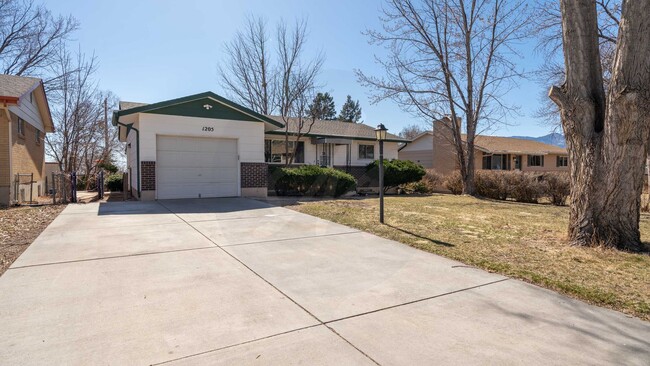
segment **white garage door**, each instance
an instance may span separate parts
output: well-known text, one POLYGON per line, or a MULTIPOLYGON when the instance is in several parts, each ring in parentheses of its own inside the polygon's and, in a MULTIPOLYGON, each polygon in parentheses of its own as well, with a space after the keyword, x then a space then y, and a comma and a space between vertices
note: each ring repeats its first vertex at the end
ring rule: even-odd
POLYGON ((173 136, 157 136, 157 160, 156 165, 157 187, 157 199, 229 197, 238 196, 238 166, 237 141, 232 139, 200 138, 173 136))

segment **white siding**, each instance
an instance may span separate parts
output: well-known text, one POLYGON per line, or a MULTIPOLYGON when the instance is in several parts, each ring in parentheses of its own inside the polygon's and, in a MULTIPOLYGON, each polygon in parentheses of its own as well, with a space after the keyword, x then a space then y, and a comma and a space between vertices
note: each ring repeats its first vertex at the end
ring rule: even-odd
POLYGON ((433 148, 433 137, 430 133, 422 136, 410 143, 405 146, 401 151, 431 151, 433 148))
POLYGON ((44 125, 42 118, 37 105, 36 104, 36 100, 35 96, 32 103, 29 99, 29 94, 27 94, 21 98, 20 98, 18 106, 10 106, 9 110, 28 123, 32 125, 38 129, 42 132, 45 132, 44 125))
POLYGON ((238 121, 191 117, 167 115, 149 114, 144 113, 139 115, 140 141, 141 145, 140 156, 140 161, 156 161, 156 135, 215 138, 229 138, 238 140, 240 162, 264 162, 264 124, 260 122, 238 121), (213 128, 213 131, 203 131, 203 127, 213 128))

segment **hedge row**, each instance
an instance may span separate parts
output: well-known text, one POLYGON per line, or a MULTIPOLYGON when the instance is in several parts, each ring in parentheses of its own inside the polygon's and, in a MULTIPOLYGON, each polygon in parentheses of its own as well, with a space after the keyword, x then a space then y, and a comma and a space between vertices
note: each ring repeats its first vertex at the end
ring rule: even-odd
POLYGON ((356 180, 352 175, 332 168, 326 168, 313 165, 307 165, 299 167, 278 167, 272 173, 272 185, 277 195, 281 196, 292 195, 327 196, 332 196, 337 197, 356 188, 356 180))
MULTIPOLYGON (((570 193, 570 183, 568 174, 556 172, 542 173, 533 173, 517 171, 485 171, 477 170, 475 178, 476 190, 478 195, 483 197, 500 200, 512 199, 519 202, 532 203, 537 203, 541 197, 548 197, 553 205, 564 205, 570 193)), ((462 194, 462 182, 460 173, 456 171, 447 177, 445 181, 445 186, 454 194, 462 194)))

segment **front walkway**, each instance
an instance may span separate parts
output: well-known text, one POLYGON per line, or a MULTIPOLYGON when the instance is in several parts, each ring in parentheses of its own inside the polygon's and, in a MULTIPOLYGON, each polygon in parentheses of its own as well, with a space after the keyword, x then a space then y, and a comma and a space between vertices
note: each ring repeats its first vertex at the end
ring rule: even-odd
POLYGON ((45 364, 158 364, 183 365, 280 364, 335 365, 358 364, 405 365, 428 364, 590 364, 648 365, 650 358, 650 324, 606 309, 594 307, 547 290, 476 269, 407 246, 297 212, 247 199, 209 199, 150 202, 116 202, 69 205, 0 279, 0 317, 2 324, 0 343, 0 363, 10 365, 45 364))

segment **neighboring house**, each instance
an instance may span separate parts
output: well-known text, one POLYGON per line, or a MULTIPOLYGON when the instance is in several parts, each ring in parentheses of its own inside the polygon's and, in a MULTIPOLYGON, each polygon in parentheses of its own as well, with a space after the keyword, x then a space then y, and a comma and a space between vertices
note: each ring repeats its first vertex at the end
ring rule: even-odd
MULTIPOLYGON (((185 97, 151 104, 120 102, 120 110, 113 114, 113 124, 119 127, 119 140, 127 143, 127 163, 130 179, 129 186, 134 197, 144 200, 244 196, 267 196, 269 165, 284 165, 288 158, 285 147, 285 125, 280 117, 263 115, 210 92, 185 97)), ((370 126, 333 121, 316 121, 309 132, 300 139, 293 165, 308 164, 318 164, 351 171, 358 171, 378 156, 378 148, 374 136, 374 128, 370 126)), ((385 158, 397 158, 398 143, 407 141, 390 134, 390 140, 385 142, 385 158)), ((289 134, 296 133, 296 121, 289 120, 289 134)), ((290 148, 295 147, 295 135, 289 137, 290 148)), ((306 126, 301 133, 308 132, 306 126)))
POLYGON ((36 78, 7 75, 0 75, 0 204, 11 204, 28 200, 31 193, 34 198, 45 193, 45 134, 54 131, 54 127, 42 81, 36 78), (16 184, 16 178, 17 174, 21 175, 20 182, 27 183, 33 175, 33 184, 16 184))
MULTIPOLYGON (((475 165, 477 169, 492 170, 552 171, 568 171, 568 154, 565 148, 547 144, 536 141, 508 137, 480 136, 475 137, 475 165)), ((399 160, 410 160, 420 164, 426 168, 434 169, 439 173, 446 175, 459 168, 450 130, 439 125, 432 131, 425 132, 414 138, 412 142, 400 148, 399 153, 399 160)), ((463 133, 462 138, 464 142, 466 137, 463 133)))

